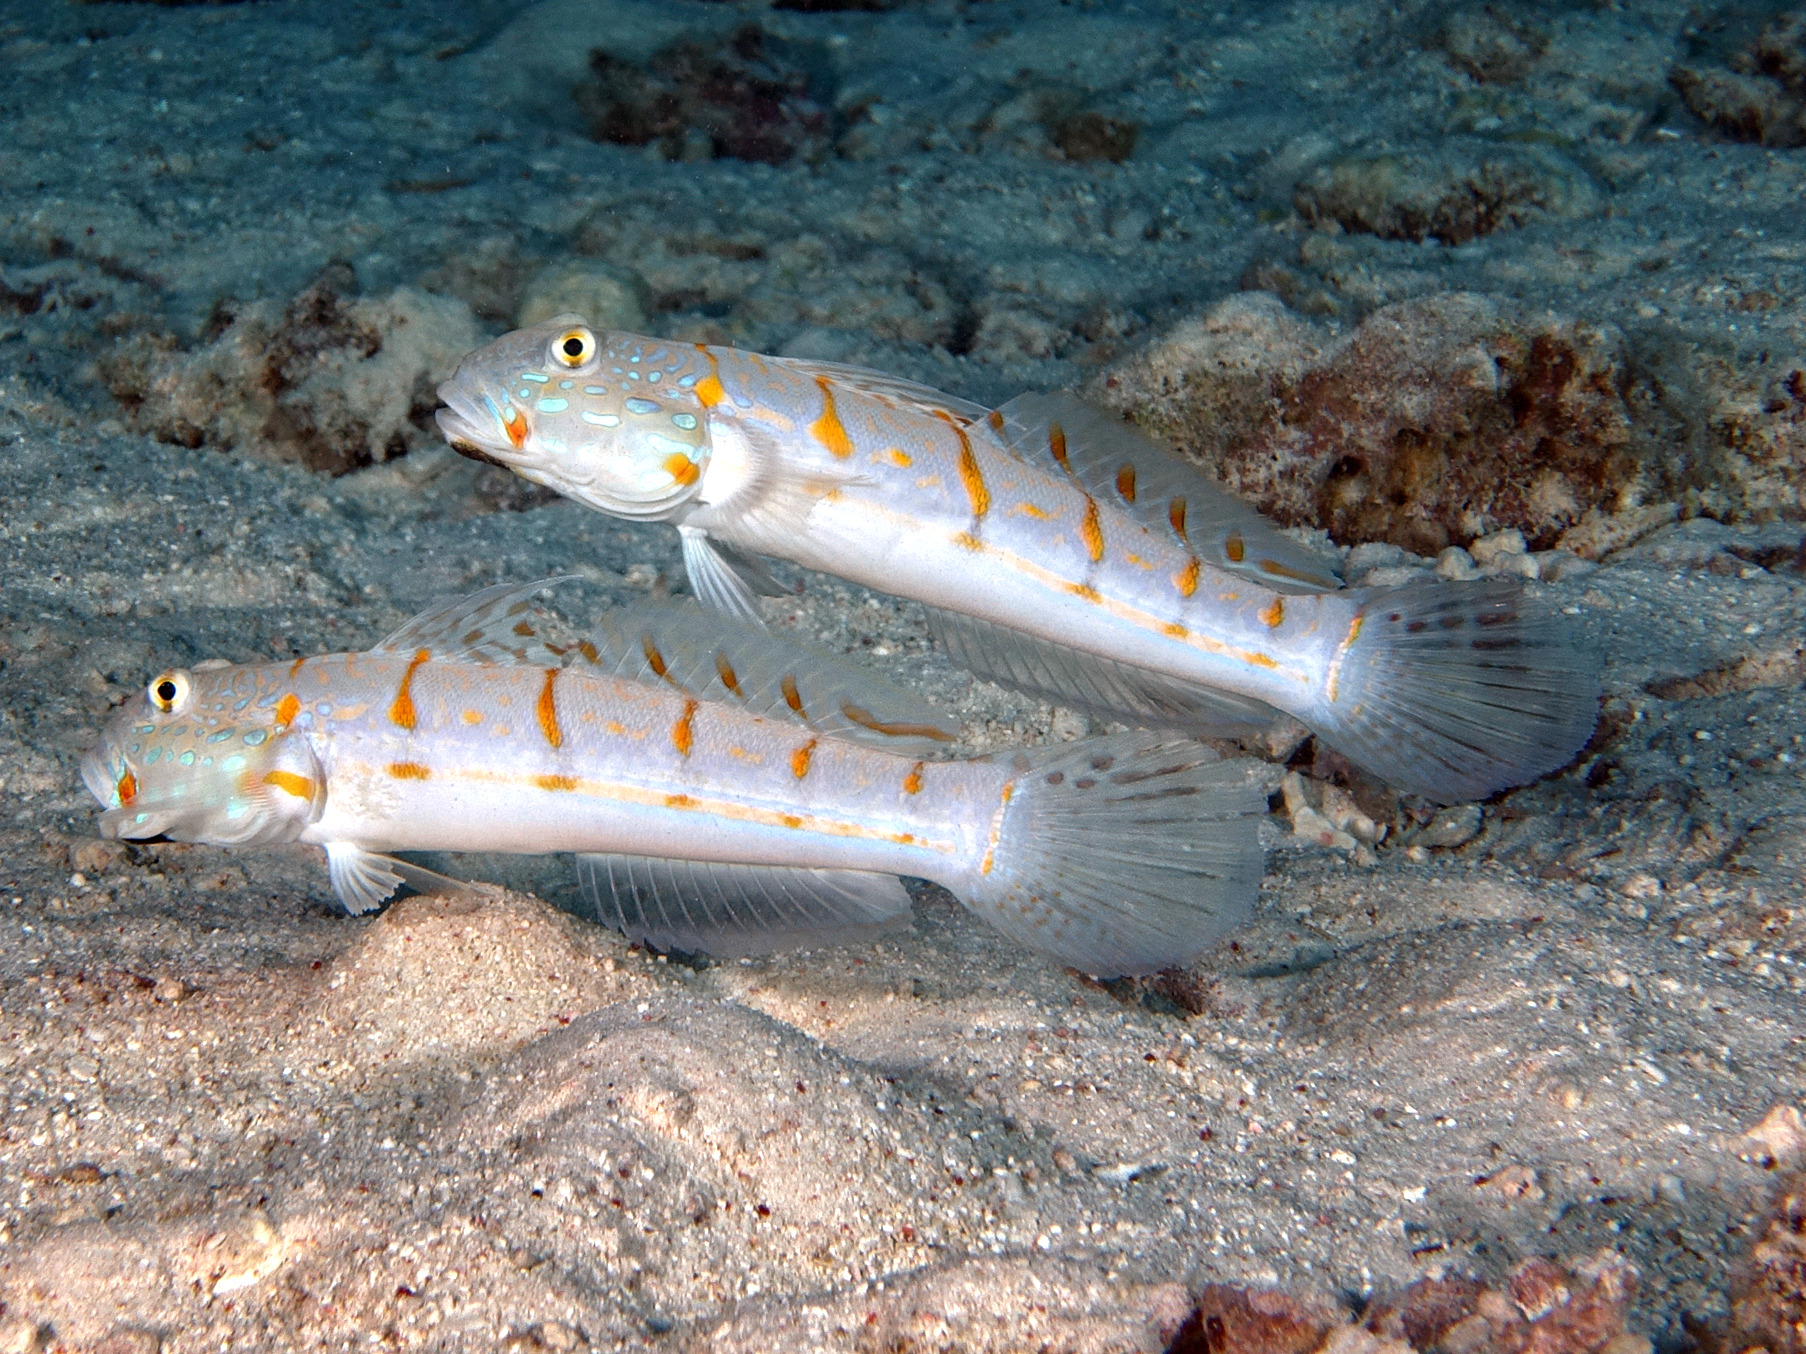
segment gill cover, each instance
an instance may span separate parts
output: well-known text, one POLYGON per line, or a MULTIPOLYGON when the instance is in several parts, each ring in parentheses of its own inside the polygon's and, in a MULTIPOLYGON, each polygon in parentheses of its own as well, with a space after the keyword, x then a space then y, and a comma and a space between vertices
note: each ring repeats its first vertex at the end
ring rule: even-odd
POLYGON ((445 406, 435 417, 448 443, 464 454, 496 463, 611 515, 642 520, 666 520, 696 496, 708 458, 707 408, 696 390, 709 371, 707 356, 694 347, 623 333, 597 333, 579 316, 569 314, 511 333, 466 356, 438 393, 445 406))

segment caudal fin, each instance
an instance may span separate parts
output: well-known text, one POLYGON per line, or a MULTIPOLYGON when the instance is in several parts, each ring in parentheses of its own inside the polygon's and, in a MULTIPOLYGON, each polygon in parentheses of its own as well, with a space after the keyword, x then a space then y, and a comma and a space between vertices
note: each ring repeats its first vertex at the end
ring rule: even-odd
POLYGON ((1085 740, 1030 754, 1025 768, 1013 782, 986 858, 964 889, 966 905, 1012 938, 1083 971, 1105 977, 1153 972, 1187 962, 1250 915, 1262 872, 1257 826, 1266 804, 1251 761, 1224 761, 1203 744, 1141 732, 1085 740))
POLYGON ((1600 690, 1599 665, 1564 617, 1532 604, 1518 585, 1503 581, 1456 583, 1426 581, 1389 589, 1363 589, 1344 594, 1360 608, 1341 655, 1333 664, 1322 713, 1312 724, 1330 746, 1401 790, 1441 802, 1480 798, 1533 780, 1568 763, 1584 746, 1596 723, 1600 690))

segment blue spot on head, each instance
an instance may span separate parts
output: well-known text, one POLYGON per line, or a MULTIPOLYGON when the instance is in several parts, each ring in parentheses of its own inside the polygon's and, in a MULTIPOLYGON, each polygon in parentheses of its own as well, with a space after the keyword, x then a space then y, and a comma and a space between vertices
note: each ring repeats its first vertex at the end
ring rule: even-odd
POLYGON ((589 395, 602 395, 607 393, 607 388, 604 386, 599 386, 585 385, 584 392, 589 395))
POLYGON ((625 406, 628 412, 638 415, 644 415, 657 412, 659 406, 656 401, 637 397, 630 397, 625 402, 625 406))
POLYGON ((524 381, 539 383, 547 383, 550 379, 547 375, 533 372, 521 372, 520 379, 524 381))
POLYGON ((128 750, 130 754, 137 755, 140 751, 142 745, 139 743, 134 743, 130 745, 128 750))
POLYGON ((523 387, 519 392, 518 398, 522 400, 526 400, 531 398, 531 391, 523 387))
POLYGON ((564 412, 568 407, 569 403, 567 399, 560 397, 548 397, 538 400, 536 406, 541 412, 552 413, 564 412))
POLYGON ((678 378, 677 384, 681 387, 688 388, 694 386, 699 378, 695 373, 690 373, 678 378))
POLYGON ((162 755, 164 749, 159 745, 153 745, 145 756, 144 761, 146 766, 156 765, 161 759, 162 755))
POLYGON ((694 415, 686 413, 673 414, 672 420, 675 425, 687 431, 695 429, 697 425, 697 420, 694 415))
POLYGON ((250 698, 246 697, 236 702, 233 706, 234 711, 241 711, 248 706, 250 698))
POLYGON ((177 759, 180 764, 184 766, 193 766, 195 759, 195 753, 191 750, 185 750, 177 759))
POLYGON ((210 744, 224 741, 233 737, 236 730, 229 728, 210 734, 206 741, 210 744))
POLYGON ((654 383, 659 382, 662 378, 662 373, 656 369, 647 373, 647 381, 654 383))
POLYGON ((272 706, 278 702, 279 696, 277 692, 272 691, 261 698, 256 702, 259 709, 266 709, 272 706))
POLYGON ((261 744, 267 739, 267 731, 260 729, 250 729, 243 736, 243 742, 253 747, 261 744))
POLYGON ((560 389, 568 390, 573 388, 575 384, 573 380, 566 379, 559 383, 560 389))
POLYGON ((329 702, 318 702, 314 708, 316 713, 323 717, 330 716, 334 706, 329 702))

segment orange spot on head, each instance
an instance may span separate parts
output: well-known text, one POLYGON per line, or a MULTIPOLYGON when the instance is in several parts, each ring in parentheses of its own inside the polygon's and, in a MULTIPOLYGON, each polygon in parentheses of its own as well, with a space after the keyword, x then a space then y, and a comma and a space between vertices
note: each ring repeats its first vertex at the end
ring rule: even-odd
POLYGON ((1225 542, 1225 552, 1230 562, 1241 563, 1245 558, 1245 543, 1239 532, 1231 531, 1225 542))
POLYGON ((549 746, 553 748, 560 747, 563 740, 557 717, 554 692, 555 683, 561 669, 549 668, 545 670, 545 681, 536 704, 538 723, 549 746))
POLYGON ((917 761, 903 781, 902 788, 906 794, 913 795, 920 793, 923 787, 923 774, 926 763, 922 761, 917 761))
POLYGON ((1195 556, 1190 558, 1182 571, 1173 577, 1174 584, 1183 597, 1190 598, 1195 592, 1199 583, 1201 572, 1201 561, 1195 556))
POLYGON ((808 776, 813 754, 819 740, 812 738, 808 742, 794 750, 790 759, 791 768, 795 778, 801 780, 808 776))
POLYGON ((1284 622, 1284 607, 1283 598, 1275 597, 1269 606, 1262 609, 1257 613, 1263 623, 1272 628, 1276 628, 1284 622))
POLYGON ((693 484, 700 478, 701 470, 694 460, 682 453, 674 453, 666 457, 663 464, 666 471, 677 484, 687 486, 693 484))
POLYGON ((119 777, 115 787, 118 803, 122 806, 128 806, 135 800, 137 793, 137 783, 132 772, 126 770, 119 777))
POLYGON ((284 770, 273 770, 262 776, 262 782, 294 797, 310 801, 316 796, 316 783, 310 778, 284 770))
POLYGON ((1094 563, 1100 562, 1104 557, 1105 545, 1098 505, 1094 499, 1087 495, 1084 516, 1081 525, 1081 535, 1085 543, 1090 560, 1094 563))
POLYGON ((511 444, 517 449, 523 446, 526 439, 528 429, 525 417, 516 405, 509 401, 503 420, 503 428, 511 444))
POLYGON ((1136 488, 1137 474, 1135 466, 1131 463, 1124 463, 1119 469, 1116 476, 1116 486, 1118 494, 1128 503, 1134 503, 1136 499, 1136 488))
POLYGON ((718 675, 725 688, 736 696, 743 696, 738 676, 724 652, 716 652, 715 662, 718 675))
POLYGON ((292 692, 284 695, 275 708, 274 714, 278 725, 285 726, 293 723, 300 710, 300 702, 297 696, 292 692))
POLYGON ((713 408, 725 399, 725 392, 718 378, 718 359, 705 345, 697 344, 696 349, 708 362, 710 369, 709 374, 697 382, 694 389, 699 401, 705 409, 713 408))
POLYGON ((411 731, 417 725, 417 711, 411 695, 411 682, 417 669, 430 658, 430 651, 424 647, 417 650, 404 672, 395 697, 388 712, 390 720, 398 726, 411 731))
POLYGON ((1169 502, 1168 513, 1169 523, 1175 533, 1182 542, 1188 542, 1186 520, 1187 522, 1187 505, 1184 496, 1175 497, 1169 502))
POLYGON ((786 673, 781 680, 781 690, 788 707, 800 717, 807 718, 807 716, 794 676, 786 673))
POLYGON ((483 718, 482 714, 478 710, 467 708, 462 713, 462 719, 465 724, 470 725, 475 725, 481 723, 483 718))
POLYGON ((823 399, 823 411, 819 418, 808 425, 808 431, 821 445, 837 458, 846 458, 852 454, 853 446, 837 414, 831 381, 828 377, 820 376, 815 378, 823 399))
POLYGON ((684 758, 689 758, 693 745, 693 719, 699 703, 693 699, 686 699, 682 713, 672 729, 672 744, 684 758))
POLYGON ((959 441, 960 451, 958 466, 960 477, 975 518, 983 518, 990 509, 991 499, 969 437, 964 428, 955 426, 954 430, 959 441))
POLYGON ((537 787, 550 792, 571 792, 578 788, 578 778, 568 775, 544 774, 533 776, 533 782, 537 787))
POLYGON ((399 779, 424 780, 430 779, 431 771, 429 767, 417 762, 393 762, 386 768, 392 777, 399 779))

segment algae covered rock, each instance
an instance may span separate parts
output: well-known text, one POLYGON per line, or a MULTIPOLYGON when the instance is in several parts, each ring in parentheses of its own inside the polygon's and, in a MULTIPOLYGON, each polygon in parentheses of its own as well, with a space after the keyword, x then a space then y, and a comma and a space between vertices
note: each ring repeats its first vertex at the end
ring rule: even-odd
POLYGON ((438 442, 429 431, 435 384, 450 374, 460 357, 480 341, 479 329, 466 302, 402 287, 383 297, 357 297, 350 267, 328 268, 315 282, 286 304, 267 299, 221 315, 212 341, 186 352, 167 339, 143 338, 123 348, 102 366, 114 395, 130 408, 139 427, 160 440, 191 447, 209 444, 338 474, 438 442))

